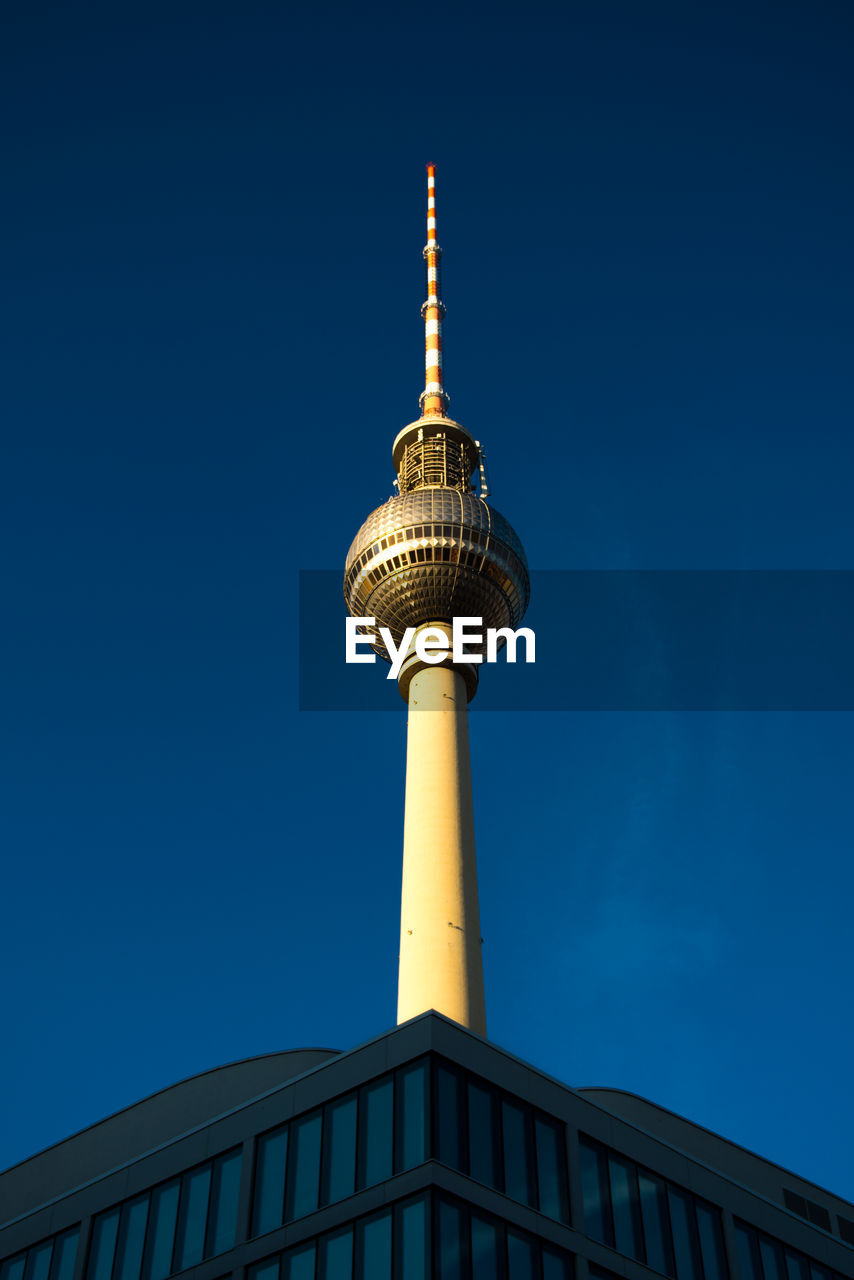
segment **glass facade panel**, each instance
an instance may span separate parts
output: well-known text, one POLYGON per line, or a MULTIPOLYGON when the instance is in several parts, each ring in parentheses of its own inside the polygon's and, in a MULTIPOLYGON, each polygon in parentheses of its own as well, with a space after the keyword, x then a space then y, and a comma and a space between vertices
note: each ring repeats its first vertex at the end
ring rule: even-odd
POLYGON ((25 1280, 48 1280, 53 1249, 53 1240, 50 1239, 29 1249, 27 1257, 27 1265, 25 1275, 25 1280))
POLYGON ((356 1245, 356 1280, 392 1280, 392 1211, 388 1210, 382 1214, 361 1221, 357 1224, 356 1245))
POLYGON ((719 1210, 698 1201, 696 1205, 696 1212, 701 1255, 705 1280, 727 1280, 728 1272, 719 1210))
POLYGON ((249 1268, 248 1280, 470 1280, 572 1280, 572 1256, 520 1229, 508 1228, 501 1219, 477 1210, 449 1196, 425 1192, 324 1234, 281 1255, 281 1274, 273 1257, 249 1268), (436 1234, 431 1268, 431 1215, 436 1234))
POLYGON ((505 1098, 501 1102, 504 1154, 504 1180, 506 1195, 525 1204, 535 1205, 533 1168, 529 1122, 529 1116, 525 1108, 505 1098))
POLYGON ((308 1245, 299 1247, 284 1255, 282 1261, 282 1273, 281 1280, 315 1280, 315 1270, 316 1248, 313 1242, 308 1245))
POLYGON ((51 1272, 51 1280, 72 1280, 76 1258, 79 1238, 79 1228, 75 1227, 56 1238, 54 1249, 51 1272))
POLYGON ((542 1251, 543 1280, 572 1280, 571 1260, 565 1255, 559 1254, 544 1247, 542 1251))
POLYGON ((465 1171, 464 1132, 462 1124, 463 1083, 458 1071, 439 1061, 436 1066, 436 1158, 453 1168, 465 1171))
POLYGON ((88 1271, 89 1280, 110 1280, 112 1270, 121 1211, 117 1208, 95 1217, 92 1232, 92 1241, 89 1258, 88 1271))
POLYGON ((235 1244, 241 1168, 241 1149, 236 1149, 218 1158, 214 1163, 211 1196, 211 1206, 205 1257, 215 1256, 232 1248, 235 1244))
POLYGON ((429 1272, 428 1247, 428 1202, 425 1196, 417 1200, 407 1202, 397 1207, 396 1239, 397 1261, 397 1274, 400 1280, 426 1280, 429 1272))
POLYGON ((280 1266, 280 1259, 278 1256, 274 1258, 269 1259, 248 1268, 248 1280, 279 1280, 280 1266))
POLYGON ((290 1131, 290 1154, 287 1185, 286 1217, 288 1221, 301 1217, 316 1210, 319 1202, 319 1191, 322 1115, 319 1110, 293 1122, 290 1131))
POLYGON ((564 1126, 537 1115, 534 1122, 539 1206, 541 1212, 559 1221, 568 1222, 569 1218, 564 1131, 564 1126))
POLYGON ((471 1079, 468 1086, 469 1157, 471 1177, 486 1185, 500 1189, 500 1177, 497 1148, 497 1097, 492 1089, 471 1079))
POLYGON ((462 1207, 441 1199, 438 1206, 437 1225, 437 1280, 465 1280, 464 1229, 464 1215, 462 1207))
POLYGON ((428 1135, 428 1062, 422 1061, 400 1070, 397 1077, 398 1097, 398 1146, 396 1171, 401 1172, 424 1162, 426 1158, 428 1135))
POLYGON ((740 1280, 763 1280, 755 1235, 740 1223, 735 1222, 735 1234, 740 1280))
POLYGON ((790 1250, 786 1250, 786 1267, 788 1280, 810 1280, 809 1267, 807 1259, 803 1255, 797 1254, 790 1250))
POLYGON ((139 1280, 142 1262, 149 1208, 149 1193, 125 1204, 122 1210, 115 1265, 113 1274, 114 1280, 139 1280))
POLYGON ((322 1200, 324 1204, 333 1203, 354 1193, 356 1180, 357 1113, 357 1094, 351 1094, 332 1103, 326 1108, 325 1121, 322 1200))
POLYGON ((600 1176, 600 1153, 582 1141, 580 1145, 580 1153, 584 1215, 584 1228, 587 1235, 594 1239, 607 1244, 612 1244, 610 1228, 610 1211, 608 1203, 606 1186, 600 1176))
POLYGON ((393 1165, 393 1077, 389 1076, 363 1088, 360 1095, 359 1172, 359 1188, 367 1187, 391 1177, 393 1165))
POLYGON ((673 1241, 673 1247, 677 1280, 702 1280, 693 1217, 693 1204, 688 1196, 669 1186, 668 1195, 673 1241))
POLYGON ((211 1166, 208 1164, 186 1174, 182 1177, 179 1217, 174 1262, 175 1270, 179 1271, 195 1265, 203 1259, 211 1174, 211 1166))
POLYGON ((633 1165, 612 1155, 608 1159, 610 1192, 613 1218, 615 1246, 618 1251, 639 1260, 644 1260, 639 1209, 636 1198, 635 1185, 635 1171, 633 1165))
POLYGON ((265 1135, 259 1139, 257 1147, 253 1224, 253 1235, 263 1234, 281 1225, 283 1220, 286 1163, 288 1142, 288 1129, 281 1129, 265 1135))
POLYGON ((22 1253, 4 1261, 0 1267, 0 1280, 24 1280, 24 1274, 26 1266, 26 1253, 22 1253))
POLYGON ((759 1236, 759 1248, 762 1265, 764 1280, 786 1280, 783 1261, 782 1251, 778 1243, 765 1236, 759 1236))
POLYGON ((353 1270, 353 1227, 348 1228, 320 1237, 318 1255, 317 1280, 352 1280, 353 1270))
POLYGON ((522 1236, 511 1230, 507 1230, 508 1280, 538 1280, 538 1273, 535 1243, 530 1237, 522 1236))
POLYGON ((638 1184, 641 1213, 646 1250, 647 1265, 654 1270, 669 1276, 673 1275, 673 1265, 667 1209, 665 1184, 651 1175, 638 1169, 638 1184))
POLYGON ((163 1280, 172 1272, 172 1258, 177 1220, 180 1186, 179 1180, 175 1180, 154 1190, 151 1195, 150 1220, 146 1253, 143 1264, 143 1280, 163 1280))
POLYGON ((472 1213, 471 1220, 471 1254, 472 1274, 479 1280, 503 1280, 502 1274, 503 1228, 493 1219, 483 1219, 472 1213))

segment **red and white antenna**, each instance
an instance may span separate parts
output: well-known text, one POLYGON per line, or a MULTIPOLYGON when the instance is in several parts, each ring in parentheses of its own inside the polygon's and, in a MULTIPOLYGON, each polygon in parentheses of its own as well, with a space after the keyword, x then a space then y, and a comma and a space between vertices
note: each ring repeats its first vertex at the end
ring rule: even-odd
POLYGON ((442 319, 446 310, 440 295, 440 263, 442 251, 436 239, 435 166, 430 163, 427 167, 427 228, 428 238, 423 253, 426 264, 427 297, 422 307, 422 315, 425 321, 425 389, 420 398, 421 416, 444 416, 447 412, 449 400, 443 385, 442 356, 442 319))

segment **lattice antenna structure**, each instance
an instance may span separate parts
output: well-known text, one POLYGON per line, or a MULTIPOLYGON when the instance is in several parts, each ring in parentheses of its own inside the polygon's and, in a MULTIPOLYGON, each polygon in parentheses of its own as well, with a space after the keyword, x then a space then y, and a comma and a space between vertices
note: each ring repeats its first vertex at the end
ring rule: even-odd
POLYGON ((422 306, 422 314, 425 324, 425 388, 419 402, 423 417, 444 416, 448 411, 449 398, 443 386, 442 322, 446 308, 441 298, 441 265, 442 250, 437 241, 437 231, 435 185, 435 165, 429 164, 427 168, 427 242, 423 250, 426 267, 426 299, 422 306))

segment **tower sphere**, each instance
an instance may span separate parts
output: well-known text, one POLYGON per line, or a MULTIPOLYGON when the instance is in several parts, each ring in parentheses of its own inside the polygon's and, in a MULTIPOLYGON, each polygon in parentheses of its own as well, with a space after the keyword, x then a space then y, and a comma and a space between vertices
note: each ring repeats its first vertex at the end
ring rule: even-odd
MULTIPOLYGON (((484 627, 518 627, 527 607, 530 589, 526 558, 520 539, 507 520, 472 489, 471 476, 481 460, 479 445, 461 425, 442 415, 431 415, 409 425, 398 435, 393 447, 393 459, 398 475, 399 493, 372 512, 359 530, 348 552, 343 595, 352 616, 374 616, 378 626, 388 627, 398 645, 407 629, 429 622, 451 622, 455 616, 482 617, 484 627)), ((381 644, 376 651, 385 657, 381 644)))

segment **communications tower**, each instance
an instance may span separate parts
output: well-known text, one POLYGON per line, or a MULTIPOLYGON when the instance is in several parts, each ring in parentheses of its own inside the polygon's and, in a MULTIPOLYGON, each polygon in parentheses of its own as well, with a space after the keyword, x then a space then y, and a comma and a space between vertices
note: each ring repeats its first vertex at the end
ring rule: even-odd
MULTIPOLYGON (((529 580, 525 552, 514 529, 489 503, 480 443, 448 415, 449 398, 444 388, 442 357, 441 249, 436 234, 435 166, 427 166, 426 299, 421 309, 425 324, 425 388, 420 398, 421 417, 398 433, 392 451, 397 493, 371 513, 352 542, 346 561, 344 591, 347 607, 353 617, 371 617, 390 630, 398 647, 408 627, 439 630, 450 641, 454 617, 480 617, 484 628, 518 627, 529 601, 529 580)), ((484 1037, 486 1023, 477 884, 467 711, 478 685, 478 663, 426 663, 417 656, 413 641, 398 677, 398 688, 408 707, 407 753, 398 1006, 398 1024, 432 1008, 484 1037)), ((373 646, 381 657, 388 658, 380 640, 373 646)))

